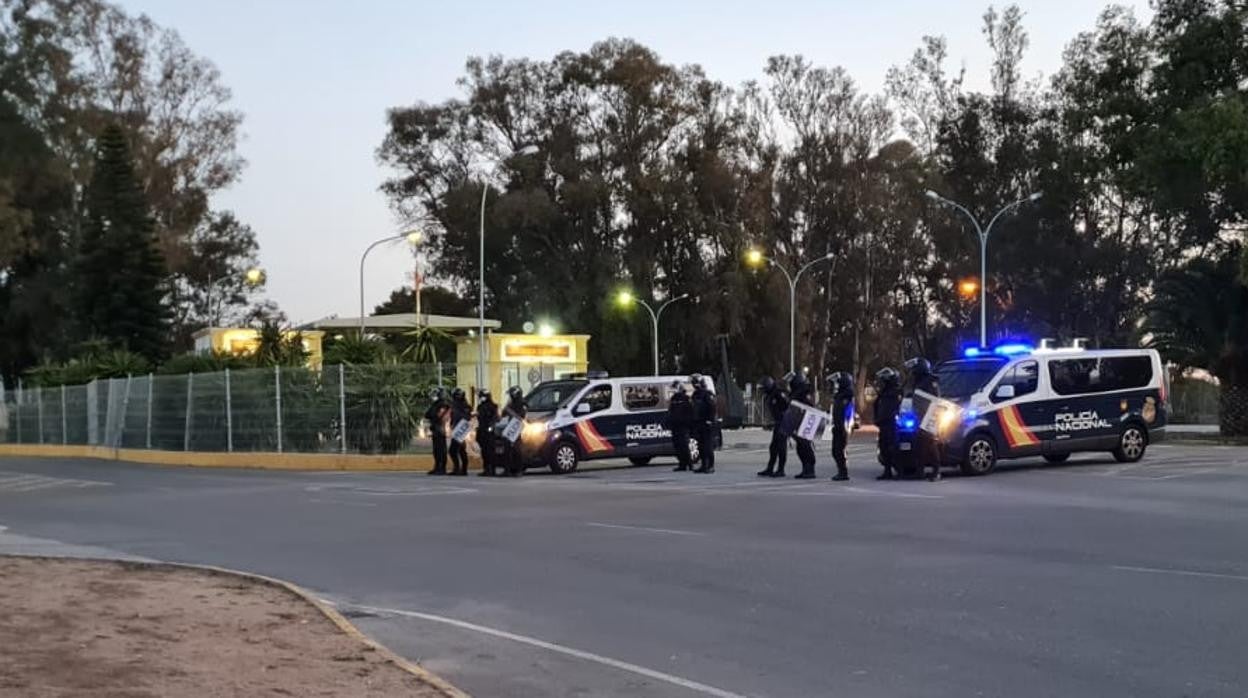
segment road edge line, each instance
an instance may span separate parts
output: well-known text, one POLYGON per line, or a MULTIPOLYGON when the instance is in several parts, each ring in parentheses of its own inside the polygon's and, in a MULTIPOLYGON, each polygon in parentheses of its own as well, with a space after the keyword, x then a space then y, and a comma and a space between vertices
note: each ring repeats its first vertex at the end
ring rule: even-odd
POLYGON ((0 558, 106 563, 126 567, 138 567, 148 569, 182 570, 236 577, 286 591, 307 603, 319 612, 345 635, 377 652, 383 659, 449 698, 471 698, 471 696, 435 674, 404 658, 361 631, 338 611, 297 584, 275 577, 217 566, 186 563, 155 561, 139 561, 111 558, 12 554, 0 553, 0 558))

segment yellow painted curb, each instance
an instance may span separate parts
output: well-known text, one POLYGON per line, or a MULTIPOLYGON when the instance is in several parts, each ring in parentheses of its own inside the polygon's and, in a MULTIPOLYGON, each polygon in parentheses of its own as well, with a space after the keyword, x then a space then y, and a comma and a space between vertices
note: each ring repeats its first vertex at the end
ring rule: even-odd
POLYGON ((311 605, 345 634, 375 651, 387 661, 438 691, 448 698, 471 698, 470 696, 443 679, 416 664, 405 659, 366 635, 335 609, 318 599, 309 592, 296 584, 277 578, 215 566, 180 563, 137 561, 100 558, 87 558, 5 554, 0 557, 43 560, 95 562, 152 569, 181 569, 237 577, 285 590, 311 605))
MULTIPOLYGON (((376 455, 330 453, 192 452, 134 449, 114 449, 100 446, 33 444, 0 444, 0 456, 78 458, 92 458, 158 465, 216 468, 244 468, 278 470, 341 471, 403 471, 426 470, 433 466, 432 454, 376 455)), ((470 458, 470 469, 480 469, 480 459, 470 458)))

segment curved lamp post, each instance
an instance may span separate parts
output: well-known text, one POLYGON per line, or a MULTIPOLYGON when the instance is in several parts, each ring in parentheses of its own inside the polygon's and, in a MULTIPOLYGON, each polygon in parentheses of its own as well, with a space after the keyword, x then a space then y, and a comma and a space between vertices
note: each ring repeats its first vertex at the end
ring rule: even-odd
POLYGON ((789 284, 790 292, 790 342, 789 371, 794 373, 796 369, 795 352, 795 326, 796 288, 803 274, 813 266, 821 262, 835 260, 835 253, 829 253, 808 263, 799 269, 796 275, 792 275, 785 267, 756 249, 749 249, 746 254, 745 260, 750 266, 758 267, 765 263, 769 264, 782 272, 789 284))
POLYGON ((650 314, 652 321, 652 336, 654 375, 660 375, 659 340, 659 322, 665 309, 673 303, 690 298, 690 294, 686 293, 672 298, 661 304, 657 311, 648 303, 625 289, 617 294, 617 303, 622 306, 628 306, 636 303, 644 307, 650 314))
POLYGON ((412 246, 419 244, 423 238, 422 232, 415 230, 376 240, 367 247, 360 258, 359 273, 359 331, 362 338, 365 330, 365 304, 364 300, 365 278, 364 273, 366 260, 369 253, 376 247, 383 244, 400 240, 405 240, 412 246))

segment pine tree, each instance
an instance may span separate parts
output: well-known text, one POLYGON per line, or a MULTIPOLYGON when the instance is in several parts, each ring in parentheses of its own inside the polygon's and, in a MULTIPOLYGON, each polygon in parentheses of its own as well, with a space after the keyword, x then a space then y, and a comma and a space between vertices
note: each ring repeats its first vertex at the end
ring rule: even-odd
POLYGON ((133 161, 123 131, 114 125, 104 130, 99 139, 93 177, 87 192, 86 213, 76 257, 76 309, 84 338, 98 338, 156 361, 163 358, 167 347, 170 314, 166 299, 167 270, 157 245, 154 223, 136 176, 133 161))

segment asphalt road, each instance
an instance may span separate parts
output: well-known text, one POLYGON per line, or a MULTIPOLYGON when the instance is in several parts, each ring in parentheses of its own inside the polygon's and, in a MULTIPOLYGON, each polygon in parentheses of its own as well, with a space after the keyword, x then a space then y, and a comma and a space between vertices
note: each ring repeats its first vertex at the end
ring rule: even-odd
POLYGON ((763 452, 741 449, 722 452, 714 476, 674 473, 667 467, 597 469, 566 477, 531 476, 519 481, 395 474, 280 473, 156 468, 99 461, 0 459, 0 530, 0 551, 114 554, 228 566, 292 579, 337 604, 367 632, 478 696, 1244 696, 1248 683, 1248 449, 1160 444, 1139 464, 1124 467, 1107 458, 1083 455, 1060 467, 1027 461, 984 478, 947 477, 943 482, 877 482, 869 443, 851 445, 851 483, 831 483, 827 464, 816 482, 765 480, 753 476, 763 452))

